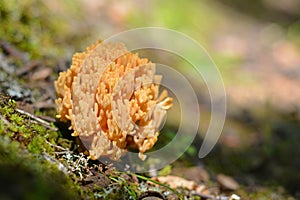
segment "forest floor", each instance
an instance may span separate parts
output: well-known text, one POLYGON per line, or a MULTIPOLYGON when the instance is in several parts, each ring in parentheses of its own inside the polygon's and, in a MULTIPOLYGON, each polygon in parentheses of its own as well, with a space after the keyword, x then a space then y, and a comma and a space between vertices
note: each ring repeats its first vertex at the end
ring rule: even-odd
MULTIPOLYGON (((231 11, 225 12, 226 20, 220 24, 206 44, 209 52, 214 52, 212 56, 218 65, 223 76, 228 100, 228 111, 223 133, 217 145, 209 156, 199 162, 196 151, 201 140, 200 134, 190 149, 176 162, 152 174, 136 174, 118 171, 112 166, 88 159, 78 141, 69 134, 68 125, 58 122, 55 118, 56 110, 54 101, 56 96, 53 84, 59 73, 69 68, 72 55, 76 50, 82 51, 85 45, 99 39, 97 34, 89 34, 87 30, 96 32, 105 29, 101 35, 107 35, 111 32, 123 30, 130 5, 124 7, 113 3, 106 6, 86 2, 82 15, 77 15, 76 11, 78 7, 67 4, 60 4, 55 1, 47 1, 47 9, 38 1, 33 1, 39 9, 37 17, 30 15, 36 12, 36 7, 23 4, 24 8, 17 8, 7 2, 7 7, 2 9, 1 13, 9 12, 9 8, 15 11, 22 20, 8 14, 1 23, 6 27, 6 33, 0 32, 0 135, 1 139, 0 172, 5 184, 1 184, 0 197, 54 198, 65 199, 77 198, 86 199, 146 199, 150 197, 161 199, 239 199, 299 199, 299 176, 298 146, 300 125, 299 105, 300 91, 297 87, 300 81, 300 52, 297 45, 285 37, 285 30, 278 25, 254 20, 231 11), (95 26, 98 17, 104 19, 105 23, 95 26), (56 23, 61 20, 67 20, 72 26, 56 23), (67 6, 69 15, 64 15, 67 6), (55 15, 48 10, 56 10, 55 15), (112 15, 117 10, 120 15, 112 15), (28 32, 28 27, 32 27, 32 32, 28 32)), ((225 8, 219 5, 214 8, 218 11, 225 8)), ((206 127, 202 127, 200 132, 204 132, 206 127)), ((145 5, 139 4, 141 10, 145 5)), ((204 32, 213 29, 209 27, 204 32)))

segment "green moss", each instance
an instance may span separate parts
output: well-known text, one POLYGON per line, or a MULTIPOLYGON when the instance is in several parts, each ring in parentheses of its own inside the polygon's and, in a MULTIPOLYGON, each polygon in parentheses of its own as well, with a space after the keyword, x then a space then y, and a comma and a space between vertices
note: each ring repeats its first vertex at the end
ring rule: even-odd
POLYGON ((4 96, 0 94, 0 114, 4 116, 4 117, 9 116, 10 116, 14 113, 16 105, 15 101, 12 100, 7 97, 4 96))
POLYGON ((112 175, 109 177, 112 181, 114 183, 105 188, 100 187, 96 186, 94 188, 95 194, 94 192, 94 197, 97 199, 118 200, 121 199, 130 199, 135 200, 140 193, 137 188, 137 185, 133 183, 127 181, 123 178, 119 176, 112 176, 112 175))
POLYGON ((30 128, 31 128, 38 134, 45 134, 46 128, 38 124, 30 124, 30 128))
POLYGON ((172 170, 172 166, 170 165, 166 165, 165 167, 160 170, 159 169, 158 175, 161 176, 165 176, 171 174, 172 170))
POLYGON ((44 139, 40 137, 34 137, 28 145, 27 147, 30 152, 34 153, 39 154, 45 151, 46 151, 46 144, 44 139))
POLYGON ((56 142, 56 143, 64 148, 69 149, 71 149, 73 144, 73 141, 60 137, 59 137, 57 141, 56 142))
POLYGON ((3 133, 4 133, 5 127, 5 126, 2 121, 1 119, 0 121, 0 134, 3 133))
POLYGON ((73 182, 68 177, 58 170, 56 166, 38 157, 32 155, 20 148, 20 143, 16 141, 12 141, 6 136, 1 136, 0 141, 0 175, 1 179, 0 186, 0 199, 5 199, 77 199, 80 197, 77 189, 73 182))
MULTIPOLYGON (((1 109, 0 110, 0 115, 6 120, 6 124, 3 122, 1 122, 0 129, 0 135, 6 135, 12 140, 20 142, 22 145, 27 147, 30 152, 40 154, 38 153, 46 152, 50 154, 54 152, 54 148, 49 143, 55 144, 61 136, 60 132, 53 131, 46 128, 42 125, 35 122, 27 116, 21 114, 15 110, 17 104, 12 100, 8 98, 1 95, 0 98, 1 109)), ((71 146, 69 141, 68 147, 71 146)))
POLYGON ((52 4, 47 5, 47 2, 36 0, 2 0, 0 4, 0 19, 1 17, 0 26, 1 26, 0 33, 0 38, 7 41, 28 53, 29 56, 33 58, 48 57, 60 57, 68 52, 68 41, 75 38, 74 32, 72 26, 71 19, 74 20, 80 15, 79 2, 73 0, 71 4, 66 1, 59 2, 59 5, 64 11, 68 13, 68 19, 59 9, 49 6, 56 6, 52 4), (62 43, 65 45, 58 45, 62 43))
POLYGON ((22 199, 73 199, 86 198, 94 195, 89 191, 83 189, 68 176, 59 171, 55 163, 51 163, 45 159, 44 155, 48 155, 55 159, 56 145, 62 144, 69 149, 72 145, 72 141, 63 138, 60 132, 50 130, 35 122, 27 116, 19 113, 16 109, 16 103, 8 97, 4 96, 0 94, 0 175, 1 179, 0 188, 0 199, 18 199, 22 197, 22 199))
POLYGON ((16 123, 16 125, 22 125, 24 120, 24 118, 23 117, 18 115, 19 114, 12 114, 10 118, 12 118, 10 119, 16 123))

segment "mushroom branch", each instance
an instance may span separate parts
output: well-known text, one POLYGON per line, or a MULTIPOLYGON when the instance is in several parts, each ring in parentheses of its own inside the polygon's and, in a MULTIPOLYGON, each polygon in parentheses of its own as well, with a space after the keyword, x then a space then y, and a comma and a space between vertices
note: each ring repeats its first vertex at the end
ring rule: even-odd
POLYGON ((89 151, 90 159, 96 159, 102 156, 107 156, 113 160, 118 160, 130 148, 134 148, 138 150, 140 159, 145 161, 146 157, 145 152, 153 147, 157 140, 159 135, 159 127, 168 109, 172 108, 172 98, 168 97, 166 89, 159 94, 159 87, 162 76, 155 74, 155 64, 145 58, 141 58, 136 54, 129 52, 123 43, 110 43, 98 42, 88 47, 84 52, 75 54, 72 59, 72 65, 68 70, 59 74, 58 80, 55 81, 55 87, 58 98, 56 99, 57 111, 57 117, 62 121, 71 121, 72 136, 79 136, 82 142, 89 151))

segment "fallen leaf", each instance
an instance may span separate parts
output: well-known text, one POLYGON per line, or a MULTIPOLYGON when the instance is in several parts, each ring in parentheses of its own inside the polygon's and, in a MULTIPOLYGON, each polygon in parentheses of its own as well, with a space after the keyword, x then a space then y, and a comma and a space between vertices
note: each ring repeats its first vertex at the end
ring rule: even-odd
POLYGON ((223 189, 232 190, 237 190, 239 188, 239 184, 232 178, 223 174, 219 174, 217 177, 217 180, 220 185, 223 189))

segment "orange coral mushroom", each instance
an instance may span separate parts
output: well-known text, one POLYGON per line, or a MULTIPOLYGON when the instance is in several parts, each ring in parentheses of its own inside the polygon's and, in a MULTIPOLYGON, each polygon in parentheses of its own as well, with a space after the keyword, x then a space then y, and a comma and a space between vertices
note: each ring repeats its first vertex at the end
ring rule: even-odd
POLYGON ((159 84, 162 76, 155 75, 155 65, 146 59, 142 59, 127 50, 123 44, 119 43, 103 43, 99 42, 87 48, 85 52, 77 53, 73 56, 71 68, 65 72, 61 72, 57 81, 55 81, 55 87, 58 97, 56 100, 57 110, 57 117, 62 121, 71 120, 71 127, 74 131, 73 136, 79 136, 83 143, 87 144, 91 158, 96 159, 104 155, 116 160, 121 157, 128 147, 133 147, 139 150, 139 156, 143 161, 146 157, 143 153, 152 148, 156 142, 159 134, 158 129, 168 109, 172 108, 172 101, 165 90, 159 97, 159 84))

